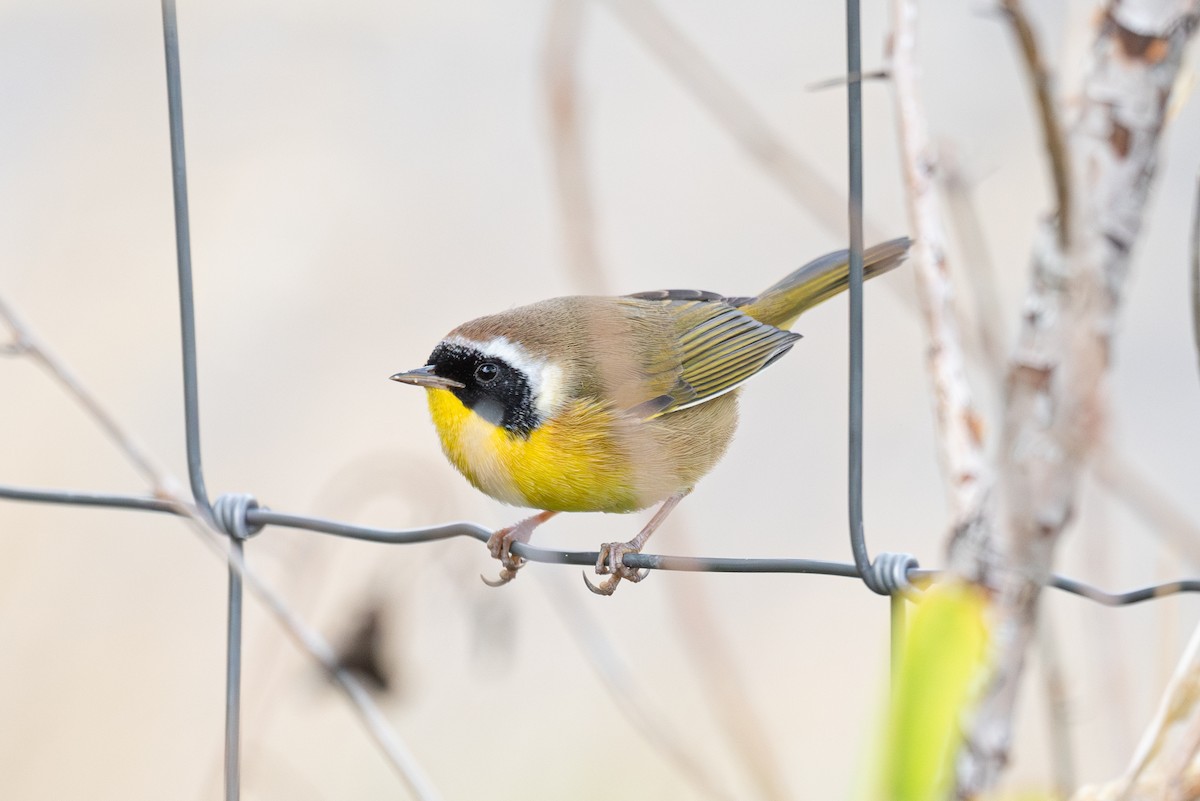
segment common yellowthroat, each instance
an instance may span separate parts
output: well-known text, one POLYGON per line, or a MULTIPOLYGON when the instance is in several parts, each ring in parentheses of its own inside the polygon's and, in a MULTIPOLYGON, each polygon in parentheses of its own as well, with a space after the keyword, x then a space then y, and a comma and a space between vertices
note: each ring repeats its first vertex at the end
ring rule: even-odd
MULTIPOLYGON (((736 429, 736 388, 789 351, 800 335, 787 330, 802 312, 843 291, 848 285, 848 252, 839 250, 810 262, 755 297, 730 297, 694 290, 664 290, 617 297, 578 296, 546 300, 461 324, 436 346, 424 367, 390 376, 393 380, 426 388, 431 415, 447 458, 476 488, 505 503, 545 510, 491 536, 488 550, 504 565, 496 585, 512 580, 523 561, 509 552, 513 542, 527 542, 535 528, 559 512, 631 512, 662 503, 647 525, 629 542, 602 544, 595 572, 610 576, 591 590, 609 596, 622 578, 637 582, 645 575, 623 564, 624 554, 639 552, 656 528, 723 455, 736 429)), ((902 237, 873 247, 864 253, 864 277, 871 278, 900 265, 911 242, 902 237)))

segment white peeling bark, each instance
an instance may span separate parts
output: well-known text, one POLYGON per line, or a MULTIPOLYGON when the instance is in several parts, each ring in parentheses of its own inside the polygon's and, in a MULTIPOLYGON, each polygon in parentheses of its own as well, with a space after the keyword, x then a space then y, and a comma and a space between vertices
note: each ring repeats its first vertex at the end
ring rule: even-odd
POLYGON ((1011 734, 1011 720, 1026 649, 1035 628, 1038 596, 1052 569, 1055 545, 1073 515, 1082 469, 1104 425, 1104 379, 1109 366, 1113 333, 1129 266, 1158 159, 1158 148, 1168 103, 1184 49, 1200 18, 1200 0, 1113 0, 1102 14, 1082 87, 1077 118, 1068 131, 1073 203, 1069 236, 1060 237, 1057 218, 1042 222, 1033 251, 1031 285, 1024 303, 1018 344, 1008 370, 1000 477, 1010 512, 1003 570, 996 575, 993 674, 970 726, 959 758, 956 791, 959 798, 972 798, 994 783, 1007 761, 1011 734))
POLYGON ((894 31, 891 74, 895 91, 903 168, 906 182, 908 209, 914 235, 912 270, 916 281, 920 312, 929 338, 927 365, 932 383, 939 452, 945 476, 952 517, 951 542, 963 545, 951 548, 950 570, 973 581, 982 581, 989 560, 983 557, 994 540, 994 516, 991 499, 994 477, 984 449, 984 422, 976 407, 966 373, 953 288, 947 262, 946 230, 941 213, 935 178, 937 160, 926 130, 924 113, 919 96, 915 58, 917 18, 916 0, 893 0, 894 31))

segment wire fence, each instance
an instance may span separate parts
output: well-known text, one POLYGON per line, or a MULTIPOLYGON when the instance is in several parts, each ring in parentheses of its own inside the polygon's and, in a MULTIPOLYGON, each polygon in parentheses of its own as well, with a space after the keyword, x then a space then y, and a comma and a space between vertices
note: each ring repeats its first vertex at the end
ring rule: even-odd
MULTIPOLYGON (((144 496, 0 485, 0 499, 162 513, 189 519, 227 537, 229 574, 225 712, 224 787, 226 801, 236 801, 240 794, 240 732, 243 588, 252 578, 245 566, 245 542, 267 527, 296 529, 385 544, 406 545, 464 537, 486 542, 493 531, 469 521, 412 529, 385 529, 281 512, 262 507, 251 494, 225 494, 211 500, 207 492, 201 458, 196 335, 178 29, 174 0, 162 0, 182 353, 185 437, 190 494, 187 498, 144 496)), ((632 553, 624 555, 624 565, 637 569, 721 573, 817 574, 860 579, 872 592, 892 597, 893 655, 900 639, 905 595, 938 578, 941 571, 920 567, 913 554, 880 552, 872 559, 867 545, 863 517, 863 243, 861 41, 859 0, 846 0, 849 235, 850 239, 850 323, 848 520, 852 563, 795 558, 721 558, 632 553)), ((341 670, 329 646, 295 619, 284 621, 341 684, 374 735, 419 798, 439 797, 361 686, 341 670)), ((1182 579, 1113 593, 1075 579, 1053 574, 1048 585, 1106 606, 1125 606, 1175 594, 1200 592, 1200 578, 1182 579)), ((511 552, 531 562, 594 567, 597 551, 568 551, 544 548, 515 542, 511 552)), ((9 350, 16 355, 34 347, 9 310, 0 303, 0 314, 13 326, 18 339, 9 350)), ((266 600, 282 618, 290 614, 267 593, 266 600)), ((148 462, 142 462, 143 473, 153 473, 148 462)), ((59 377, 71 385, 63 367, 59 377)))

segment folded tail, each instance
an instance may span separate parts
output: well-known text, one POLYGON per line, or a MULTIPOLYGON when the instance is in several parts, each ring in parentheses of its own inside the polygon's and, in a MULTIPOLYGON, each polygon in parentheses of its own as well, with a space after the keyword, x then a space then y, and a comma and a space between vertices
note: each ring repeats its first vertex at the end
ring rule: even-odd
MULTIPOLYGON (((755 319, 779 328, 788 329, 803 312, 845 290, 849 283, 849 250, 840 250, 820 257, 803 266, 755 297, 738 301, 737 307, 755 319)), ((910 238, 902 237, 873 246, 864 252, 864 279, 869 279, 897 267, 905 258, 911 243, 910 238)))

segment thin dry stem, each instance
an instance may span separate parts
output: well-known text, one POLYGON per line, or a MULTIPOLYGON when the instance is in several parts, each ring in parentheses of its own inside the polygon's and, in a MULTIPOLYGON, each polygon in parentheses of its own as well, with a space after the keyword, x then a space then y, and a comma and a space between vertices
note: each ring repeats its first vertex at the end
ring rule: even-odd
MULTIPOLYGON (((751 159, 803 209, 832 236, 843 240, 847 234, 847 221, 845 213, 846 195, 825 178, 773 131, 765 119, 748 100, 663 13, 651 0, 596 0, 612 8, 616 17, 637 39, 700 103, 751 159)), ((960 331, 962 345, 974 359, 983 350, 972 329, 960 331)), ((883 228, 869 217, 864 217, 864 236, 868 242, 887 238, 883 228)), ((899 298, 906 307, 915 306, 909 292, 898 291, 899 298)), ((885 284, 885 288, 896 290, 894 284, 885 284)), ((880 73, 866 73, 863 77, 873 77, 880 73)))
POLYGON ((543 55, 543 80, 551 131, 550 140, 554 158, 555 176, 567 255, 567 263, 574 282, 582 292, 603 295, 607 289, 598 254, 595 230, 595 218, 588 178, 577 76, 578 62, 577 54, 587 9, 584 0, 555 0, 550 9, 543 55))
POLYGON ((339 665, 329 644, 290 609, 286 602, 249 569, 239 555, 228 547, 228 537, 210 526, 191 501, 181 494, 179 481, 161 467, 140 447, 96 397, 53 352, 44 345, 4 299, 0 296, 0 316, 10 328, 23 353, 34 359, 68 391, 150 483, 155 496, 173 502, 198 536, 226 561, 230 568, 240 575, 254 594, 265 604, 299 648, 317 661, 330 675, 351 703, 369 733, 415 796, 423 801, 436 801, 441 797, 360 682, 339 665))
POLYGON ((992 498, 993 476, 984 448, 984 420, 977 409, 966 374, 953 288, 947 263, 945 230, 934 182, 936 160, 927 135, 917 84, 915 57, 917 10, 914 0, 895 0, 893 7, 894 28, 892 72, 909 213, 915 235, 913 268, 923 320, 930 342, 927 363, 933 387, 938 442, 949 495, 952 519, 949 569, 973 581, 984 581, 995 539, 992 498))
POLYGON ((973 303, 976 337, 984 364, 996 395, 1000 394, 1006 362, 1006 328, 1000 304, 995 265, 983 233, 984 229, 967 183, 951 151, 942 147, 939 151, 939 169, 937 175, 963 257, 963 261, 973 303))
POLYGON ((1196 347, 1198 360, 1200 360, 1200 176, 1198 176, 1196 197, 1193 212, 1193 222, 1191 240, 1191 268, 1190 275, 1192 307, 1192 316, 1194 343, 1196 347))
POLYGON ((827 89, 844 87, 856 80, 863 82, 874 80, 885 80, 891 77, 890 70, 882 69, 849 74, 823 80, 808 84, 805 88, 809 91, 821 91, 827 89))
POLYGON ((1175 554, 1183 558, 1194 568, 1200 569, 1200 526, 1169 497, 1160 489, 1159 485, 1136 468, 1129 459, 1111 447, 1103 447, 1097 455, 1093 465, 1093 474, 1098 481, 1146 522, 1151 532, 1156 536, 1175 554))
POLYGON ((1200 687, 1200 627, 1197 626, 1184 650, 1160 701, 1154 717, 1144 733, 1125 773, 1119 781, 1118 797, 1126 797, 1147 769, 1164 750, 1169 735, 1174 726, 1195 710, 1198 699, 1197 691, 1200 687))
MULTIPOLYGON (((681 582, 678 591, 671 596, 673 609, 686 647, 691 651, 698 676, 704 687, 706 696, 734 755, 738 757, 761 798, 780 801, 792 798, 780 769, 775 747, 760 719, 743 682, 738 679, 739 672, 727 641, 719 627, 707 593, 690 582, 681 582)), ((673 533, 677 539, 684 534, 684 528, 677 519, 673 533)))
POLYGON ((312 657, 330 676, 348 699, 369 734, 416 798, 426 801, 439 801, 442 797, 361 682, 339 664, 332 646, 314 629, 307 624, 286 602, 247 567, 240 554, 228 548, 228 538, 206 525, 198 512, 189 515, 194 530, 217 553, 225 558, 232 569, 240 575, 247 586, 271 612, 298 648, 312 657))
POLYGON ((1055 791, 1060 798, 1068 798, 1077 786, 1075 762, 1069 723, 1072 717, 1070 701, 1060 651, 1060 641, 1044 616, 1038 631, 1037 644, 1045 697, 1052 772, 1055 791))
POLYGON ((580 601, 575 593, 568 591, 557 574, 539 570, 540 583, 550 599, 550 605, 561 617, 566 629, 574 638, 619 711, 656 751, 660 753, 698 791, 708 798, 727 800, 737 797, 721 785, 707 769, 704 762, 696 758, 681 745, 683 738, 671 725, 668 717, 660 712, 652 696, 646 692, 623 662, 611 640, 603 634, 600 623, 580 601))
MULTIPOLYGON (((706 57, 663 13, 652 0, 602 0, 614 13, 616 17, 697 99, 723 129, 803 208, 828 231, 842 239, 846 233, 845 195, 795 152, 773 131, 767 121, 706 57)), ((869 241, 885 239, 880 227, 864 220, 865 237, 869 241)))
POLYGON ((179 485, 115 419, 84 386, 80 380, 66 364, 47 348, 7 302, 0 295, 0 317, 9 328, 14 339, 15 354, 30 357, 66 390, 92 418, 104 433, 127 458, 151 486, 158 497, 167 498, 175 494, 179 485))
POLYGON ((1069 247, 1072 222, 1070 165, 1068 152, 1062 126, 1052 92, 1052 80, 1041 56, 1036 36, 1020 0, 1001 0, 1001 5, 1017 39, 1023 60, 1034 92, 1043 137, 1050 164, 1053 184, 1057 205, 1059 245, 1064 249, 1069 247))

